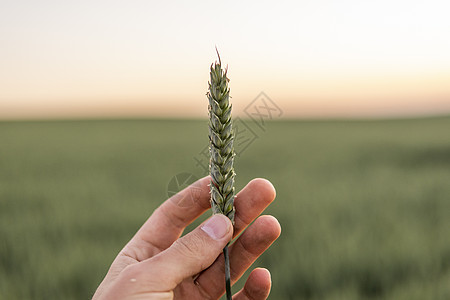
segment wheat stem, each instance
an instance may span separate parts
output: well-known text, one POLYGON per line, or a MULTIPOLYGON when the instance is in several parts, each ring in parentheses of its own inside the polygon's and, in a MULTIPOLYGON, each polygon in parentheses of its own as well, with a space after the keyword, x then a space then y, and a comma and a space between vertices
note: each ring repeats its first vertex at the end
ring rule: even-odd
MULTIPOLYGON (((232 129, 231 110, 232 107, 229 101, 229 91, 227 74, 227 70, 222 69, 220 57, 218 53, 219 61, 211 65, 210 74, 209 90, 207 96, 209 103, 209 135, 210 167, 211 181, 210 185, 211 193, 211 206, 214 214, 220 213, 226 215, 234 224, 234 217, 235 213, 234 204, 234 180, 235 174, 233 165, 235 156, 233 144, 234 140, 234 133, 232 129)), ((230 270, 228 248, 228 244, 223 250, 225 261, 225 278, 227 299, 231 300, 231 293, 230 270)))
POLYGON ((230 268, 229 256, 228 249, 228 243, 223 250, 224 257, 225 261, 225 276, 226 294, 227 300, 231 300, 232 298, 231 287, 230 268))

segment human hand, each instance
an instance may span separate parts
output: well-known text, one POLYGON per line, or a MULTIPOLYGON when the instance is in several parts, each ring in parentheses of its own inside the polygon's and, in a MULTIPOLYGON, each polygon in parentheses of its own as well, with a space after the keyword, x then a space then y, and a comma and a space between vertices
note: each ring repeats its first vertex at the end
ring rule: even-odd
MULTIPOLYGON (((210 208, 210 197, 209 190, 210 176, 203 178, 167 200, 158 207, 130 241, 117 256, 95 294, 92 300, 111 299, 218 299, 225 291, 223 247, 233 238, 240 234, 254 219, 255 221, 229 248, 230 257, 231 279, 232 283, 236 282, 251 265, 280 235, 281 229, 277 220, 271 216, 257 216, 275 199, 275 190, 269 181, 262 179, 254 179, 241 191, 237 194, 235 201, 236 214, 234 228, 228 218, 222 215, 214 215, 191 232, 180 238, 184 228, 210 208)), ((256 299, 267 299, 271 286, 269 270, 258 268, 252 271, 243 288, 233 296, 233 300, 256 299)))

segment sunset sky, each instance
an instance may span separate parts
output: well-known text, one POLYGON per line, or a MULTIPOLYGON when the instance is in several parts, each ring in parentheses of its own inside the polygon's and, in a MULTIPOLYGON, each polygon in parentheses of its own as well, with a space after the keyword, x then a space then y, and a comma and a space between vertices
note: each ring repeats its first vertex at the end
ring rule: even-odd
POLYGON ((206 91, 210 64, 216 59, 215 46, 220 50, 223 64, 228 64, 232 99, 235 113, 241 115, 244 109, 262 90, 282 109, 285 117, 384 117, 450 114, 450 1, 387 0, 375 1, 348 0, 296 1, 105 1, 29 1, 0 1, 0 119, 25 118, 104 117, 207 117, 206 91))

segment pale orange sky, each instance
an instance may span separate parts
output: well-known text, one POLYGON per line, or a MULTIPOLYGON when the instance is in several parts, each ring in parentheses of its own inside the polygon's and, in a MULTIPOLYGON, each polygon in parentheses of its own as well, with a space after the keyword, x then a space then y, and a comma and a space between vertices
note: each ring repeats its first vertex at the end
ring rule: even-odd
POLYGON ((448 15, 450 4, 446 1, 330 1, 262 1, 246 2, 230 1, 225 4, 213 1, 170 2, 136 1, 114 3, 105 0, 89 1, 5 1, 0 4, 0 119, 29 118, 166 116, 171 117, 207 117, 206 91, 210 64, 216 59, 214 45, 218 46, 224 63, 228 64, 234 114, 239 115, 262 90, 281 108, 287 117, 372 117, 450 114, 450 19, 448 15))

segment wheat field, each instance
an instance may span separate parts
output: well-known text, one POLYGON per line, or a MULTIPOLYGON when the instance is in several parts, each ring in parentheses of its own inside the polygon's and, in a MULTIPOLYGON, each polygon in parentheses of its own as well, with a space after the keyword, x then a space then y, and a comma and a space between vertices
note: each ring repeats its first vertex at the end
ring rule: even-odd
MULTIPOLYGON (((408 299, 450 299, 450 117, 405 120, 277 121, 266 123, 262 129, 248 120, 241 121, 252 128, 254 135, 242 138, 237 146, 236 169, 236 189, 240 189, 253 177, 264 177, 272 181, 277 190, 277 199, 266 212, 277 217, 283 229, 281 237, 255 264, 272 270, 273 287, 270 299, 408 299)), ((0 122, 0 299, 88 299, 93 293, 116 254, 157 206, 167 198, 168 184, 176 174, 185 173, 202 176, 202 152, 208 143, 207 120, 80 120, 70 121, 0 122)), ((233 289, 243 286, 241 281, 233 289)))

